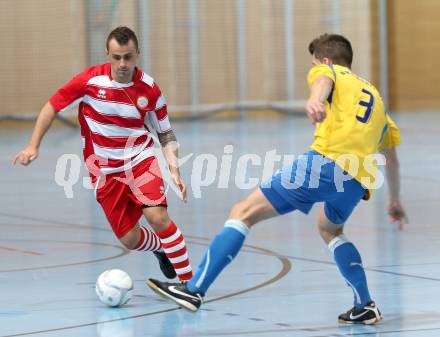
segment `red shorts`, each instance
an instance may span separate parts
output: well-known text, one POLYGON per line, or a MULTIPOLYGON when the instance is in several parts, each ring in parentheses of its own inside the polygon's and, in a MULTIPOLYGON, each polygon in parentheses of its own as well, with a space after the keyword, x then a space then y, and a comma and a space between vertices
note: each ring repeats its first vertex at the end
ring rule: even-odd
POLYGON ((167 204, 163 181, 158 163, 156 157, 150 157, 135 166, 130 171, 114 173, 95 179, 96 199, 101 205, 108 220, 112 227, 113 231, 118 238, 122 237, 136 225, 143 213, 142 209, 147 206, 156 206, 161 205, 166 206, 167 204))

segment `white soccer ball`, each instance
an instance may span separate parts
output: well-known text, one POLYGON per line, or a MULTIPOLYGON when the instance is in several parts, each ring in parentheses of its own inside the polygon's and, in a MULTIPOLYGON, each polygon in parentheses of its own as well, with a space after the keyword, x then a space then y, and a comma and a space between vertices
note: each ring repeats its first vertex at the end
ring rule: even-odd
POLYGON ((130 276, 124 271, 117 269, 110 270, 106 270, 98 277, 95 288, 97 295, 101 302, 111 307, 115 307, 126 304, 130 300, 132 296, 133 288, 133 282, 130 276))

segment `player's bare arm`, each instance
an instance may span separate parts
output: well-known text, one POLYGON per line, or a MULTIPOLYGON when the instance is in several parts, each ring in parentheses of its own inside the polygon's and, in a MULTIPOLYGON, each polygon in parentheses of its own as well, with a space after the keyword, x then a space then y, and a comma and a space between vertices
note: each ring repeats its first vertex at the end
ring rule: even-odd
POLYGON ((394 147, 380 151, 385 155, 386 159, 386 175, 388 186, 389 195, 388 200, 388 207, 389 221, 393 223, 394 222, 399 222, 400 226, 408 222, 406 214, 401 202, 400 195, 400 168, 396 150, 394 147))
POLYGON ((50 102, 47 102, 42 109, 38 117, 29 143, 26 148, 25 148, 16 155, 14 159, 13 164, 17 162, 23 165, 28 165, 38 157, 38 150, 42 139, 52 123, 56 115, 56 113, 50 102))
POLYGON ((332 89, 333 85, 333 81, 327 76, 323 75, 319 75, 313 83, 310 89, 310 94, 306 106, 306 111, 308 116, 312 121, 313 123, 322 122, 326 117, 326 112, 324 103, 327 99, 332 89))
POLYGON ((182 177, 181 178, 178 162, 178 145, 176 137, 172 130, 164 133, 158 133, 159 142, 161 143, 162 149, 170 171, 172 179, 179 189, 181 193, 182 200, 185 202, 187 201, 187 193, 186 186, 182 177))

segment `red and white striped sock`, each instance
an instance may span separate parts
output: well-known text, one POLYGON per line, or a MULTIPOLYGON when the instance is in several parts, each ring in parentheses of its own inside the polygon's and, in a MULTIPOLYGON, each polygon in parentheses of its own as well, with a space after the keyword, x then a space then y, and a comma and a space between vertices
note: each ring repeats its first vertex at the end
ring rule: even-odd
POLYGON ((161 243, 159 238, 156 234, 152 229, 146 227, 140 226, 140 239, 138 243, 134 249, 133 247, 133 250, 142 251, 157 251, 161 249, 161 243))
POLYGON ((185 242, 182 234, 174 222, 171 221, 167 229, 163 231, 156 233, 160 239, 163 248, 165 253, 172 264, 180 281, 189 281, 192 277, 192 271, 185 242))

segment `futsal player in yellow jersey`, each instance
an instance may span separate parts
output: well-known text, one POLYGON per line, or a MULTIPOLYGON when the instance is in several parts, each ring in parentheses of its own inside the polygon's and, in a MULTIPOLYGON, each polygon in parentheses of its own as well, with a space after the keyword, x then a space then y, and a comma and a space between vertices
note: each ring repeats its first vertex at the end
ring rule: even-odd
POLYGON ((196 273, 186 284, 168 283, 152 279, 146 282, 154 291, 171 299, 184 308, 195 311, 201 306, 203 298, 209 287, 227 264, 238 254, 251 227, 259 221, 296 210, 308 213, 315 202, 323 202, 318 222, 319 233, 331 251, 340 272, 354 292, 354 307, 339 316, 339 323, 373 324, 383 319, 380 311, 370 296, 362 263, 358 250, 343 234, 344 223, 362 198, 368 199, 369 190, 375 187, 377 176, 374 160, 378 151, 383 149, 387 163, 386 169, 389 186, 389 213, 392 221, 405 221, 405 213, 399 199, 399 167, 394 147, 400 142, 399 130, 384 110, 382 100, 376 88, 350 71, 353 53, 350 42, 342 36, 325 34, 312 41, 309 47, 313 64, 308 77, 310 94, 306 107, 309 118, 316 124, 315 139, 309 151, 289 165, 276 172, 269 181, 263 183, 245 199, 234 206, 223 229, 214 239, 205 253, 196 273))
POLYGON ((374 160, 378 149, 396 147, 400 142, 400 133, 396 125, 385 111, 383 102, 376 88, 368 82, 353 73, 349 67, 331 63, 326 64, 313 57, 314 66, 310 71, 308 77, 309 87, 314 87, 318 94, 322 89, 324 96, 329 91, 328 96, 324 103, 324 107, 317 103, 322 112, 322 119, 313 119, 314 97, 308 102, 313 122, 317 122, 313 142, 311 149, 335 161, 346 171, 367 188, 374 186, 374 160), (371 163, 365 161, 370 159, 371 163))

